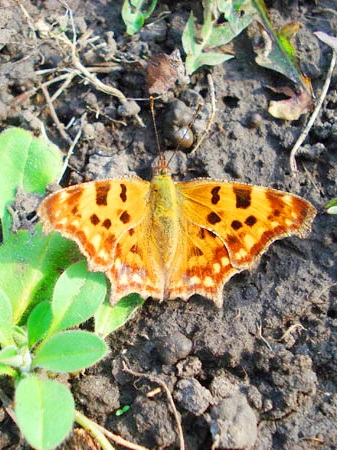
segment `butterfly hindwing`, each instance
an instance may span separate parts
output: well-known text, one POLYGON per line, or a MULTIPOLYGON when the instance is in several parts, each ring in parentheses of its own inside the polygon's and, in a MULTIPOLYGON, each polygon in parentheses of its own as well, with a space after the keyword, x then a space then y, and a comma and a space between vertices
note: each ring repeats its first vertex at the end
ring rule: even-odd
POLYGON ((228 252, 222 241, 212 232, 207 229, 186 220, 182 219, 184 223, 182 225, 186 239, 182 240, 172 263, 172 268, 166 292, 167 298, 172 299, 179 297, 186 300, 194 294, 198 294, 214 300, 215 304, 220 307, 223 301, 222 294, 223 286, 233 275, 239 271, 231 264, 228 252))
POLYGON ((110 301, 113 303, 122 297, 134 292, 145 298, 150 296, 162 300, 165 286, 162 269, 158 260, 158 253, 154 242, 148 215, 144 217, 143 221, 133 228, 131 228, 121 236, 116 245, 116 250, 107 275, 111 282, 111 296, 110 301))

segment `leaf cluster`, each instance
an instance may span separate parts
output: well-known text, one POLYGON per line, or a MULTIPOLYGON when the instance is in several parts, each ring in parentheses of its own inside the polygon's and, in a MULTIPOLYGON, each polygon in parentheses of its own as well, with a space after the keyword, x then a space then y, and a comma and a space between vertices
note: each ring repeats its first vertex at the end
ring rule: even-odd
POLYGON ((126 32, 131 36, 138 32, 143 26, 145 22, 150 16, 154 10, 157 4, 157 0, 124 0, 122 8, 122 18, 126 26, 126 32))
POLYGON ((37 449, 50 449, 60 444, 71 430, 74 419, 75 408, 73 397, 69 389, 54 378, 56 373, 80 371, 96 363, 106 355, 108 350, 104 338, 112 331, 121 326, 142 303, 138 296, 130 296, 122 300, 113 307, 104 302, 107 290, 106 279, 102 273, 89 273, 84 262, 72 263, 81 259, 75 244, 63 238, 57 233, 43 234, 41 224, 32 226, 30 231, 24 229, 13 234, 13 206, 18 188, 25 194, 45 194, 46 184, 58 179, 62 171, 62 156, 59 149, 46 140, 33 137, 29 132, 14 128, 0 134, 0 156, 3 162, 0 183, 0 214, 3 240, 0 250, 0 375, 12 377, 15 389, 15 415, 18 426, 30 445, 37 449), (94 316, 95 332, 78 329, 78 326, 94 316))
MULTIPOLYGON (((220 64, 233 58, 233 54, 224 47, 228 44, 255 20, 259 23, 261 36, 264 43, 255 47, 256 57, 256 63, 266 68, 279 72, 294 84, 295 88, 287 86, 280 89, 272 89, 287 96, 287 100, 271 101, 268 112, 275 117, 287 120, 296 120, 303 114, 310 110, 313 100, 310 80, 301 73, 296 62, 296 51, 289 39, 299 30, 299 23, 291 23, 286 25, 280 30, 274 29, 268 15, 264 0, 206 0, 202 2, 203 8, 203 22, 198 25, 192 11, 185 26, 182 37, 182 44, 186 55, 185 66, 187 74, 191 75, 203 65, 211 66, 220 64)), ((144 23, 145 13, 140 12, 144 6, 145 1, 137 1, 125 0, 122 15, 129 34, 137 32, 144 23), (127 15, 124 11, 129 11, 127 15)), ((155 6, 152 2, 146 13, 148 18, 153 11, 155 6)))
POLYGON ((249 11, 250 1, 208 0, 204 2, 203 25, 196 27, 193 13, 191 13, 184 30, 182 38, 183 47, 186 54, 186 70, 188 74, 194 73, 197 69, 203 65, 216 65, 233 58, 233 55, 222 52, 222 47, 230 42, 246 28, 251 22, 253 18, 253 12, 249 11))

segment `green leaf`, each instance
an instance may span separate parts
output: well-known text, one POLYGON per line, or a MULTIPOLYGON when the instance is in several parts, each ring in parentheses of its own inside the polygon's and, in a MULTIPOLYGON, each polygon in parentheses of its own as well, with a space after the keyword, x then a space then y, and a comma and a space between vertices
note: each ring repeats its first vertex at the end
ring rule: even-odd
POLYGON ((188 74, 193 74, 201 65, 214 65, 219 64, 232 58, 232 55, 220 53, 221 47, 231 41, 251 23, 254 15, 250 0, 246 0, 240 7, 230 1, 224 2, 220 2, 213 0, 204 1, 204 18, 202 26, 197 29, 194 24, 194 18, 192 13, 190 15, 183 32, 182 41, 184 50, 186 54, 186 70, 188 74), (218 20, 225 11, 226 22, 219 24, 218 20), (210 48, 219 48, 219 53, 209 52, 210 48))
POLYGON ((10 299, 13 312, 13 319, 14 323, 18 323, 27 309, 35 304, 50 298, 54 283, 59 274, 59 271, 66 267, 75 260, 80 258, 77 246, 72 242, 62 237, 57 233, 50 233, 46 236, 42 232, 40 223, 32 232, 24 231, 20 231, 15 235, 11 235, 7 241, 0 248, 0 287, 10 299))
POLYGON ((125 24, 127 28, 126 30, 127 34, 132 35, 138 32, 140 28, 144 25, 145 20, 151 15, 155 8, 158 0, 151 0, 150 6, 146 6, 149 2, 145 0, 124 0, 122 11, 122 17, 125 24))
POLYGON ((233 38, 237 36, 252 22, 253 16, 252 14, 246 14, 241 17, 237 12, 236 15, 232 22, 214 26, 208 40, 208 46, 211 47, 223 46, 230 42, 233 38))
POLYGON ((53 319, 51 329, 53 333, 68 328, 76 326, 90 318, 95 312, 105 297, 107 288, 105 274, 88 272, 86 268, 86 263, 81 262, 71 266, 61 275, 56 284, 53 295, 52 306, 53 319))
POLYGON ((213 14, 217 14, 216 7, 216 2, 213 0, 209 0, 204 3, 204 21, 203 25, 201 29, 200 35, 203 42, 203 47, 205 47, 207 41, 207 47, 208 45, 208 41, 210 34, 211 36, 213 25, 213 20, 217 18, 214 16, 213 18, 213 14))
POLYGON ((124 414, 130 410, 131 408, 131 406, 129 405, 124 405, 123 407, 118 409, 117 411, 116 409, 115 415, 118 417, 124 414))
POLYGON ((15 413, 18 425, 25 438, 32 447, 38 450, 47 450, 52 449, 59 445, 67 436, 71 432, 74 416, 74 400, 69 390, 63 385, 55 381, 47 379, 41 379, 35 376, 31 376, 20 380, 16 388, 15 397, 15 413))
POLYGON ((329 214, 337 214, 337 206, 334 206, 329 208, 325 211, 329 214))
POLYGON ((324 205, 324 210, 329 214, 337 214, 337 198, 334 198, 324 205))
POLYGON ((14 202, 18 187, 22 187, 25 193, 35 193, 44 194, 46 185, 56 180, 60 175, 62 171, 62 155, 59 149, 48 141, 41 138, 36 138, 29 132, 19 128, 13 128, 3 132, 0 136, 0 154, 1 166, 0 189, 0 217, 2 221, 4 240, 9 237, 12 221, 12 217, 8 211, 7 207, 14 202))
POLYGON ((32 361, 30 353, 27 347, 18 348, 18 347, 12 345, 4 348, 0 353, 0 360, 1 364, 5 364, 14 368, 18 368, 21 373, 26 373, 30 371, 31 365, 31 361, 32 361))
POLYGON ((2 364, 6 364, 10 365, 12 360, 17 361, 19 356, 20 357, 18 348, 14 345, 9 345, 5 347, 0 351, 0 361, 2 364))
POLYGON ((219 64, 233 58, 232 55, 217 53, 209 52, 211 53, 203 53, 196 57, 187 57, 185 62, 186 66, 187 73, 192 73, 196 71, 200 67, 203 65, 211 65, 211 66, 219 64))
POLYGON ((18 374, 18 372, 16 370, 9 366, 5 364, 0 363, 0 375, 9 376, 15 378, 18 374))
POLYGON ((252 0, 252 3, 257 11, 259 16, 259 20, 262 25, 261 30, 261 34, 265 44, 257 46, 254 50, 257 55, 255 59, 256 63, 271 70, 277 71, 296 84, 296 89, 288 88, 290 98, 285 100, 271 102, 268 111, 272 116, 286 120, 297 120, 303 114, 309 111, 313 103, 311 81, 301 73, 296 63, 296 54, 295 49, 289 40, 297 31, 300 24, 295 22, 285 25, 279 32, 274 29, 268 15, 264 0, 252 0))
POLYGON ((10 301, 8 297, 2 289, 0 289, 0 345, 3 347, 13 343, 12 335, 13 323, 12 313, 12 309, 10 301))
POLYGON ((194 17, 192 13, 191 12, 188 20, 185 26, 182 37, 182 42, 184 50, 187 55, 192 54, 192 55, 196 53, 196 51, 195 46, 196 48, 195 36, 194 38, 195 32, 194 17))
POLYGON ((49 301, 45 301, 40 303, 33 309, 28 318, 27 322, 27 326, 29 347, 31 348, 45 336, 47 332, 50 327, 52 320, 52 315, 51 306, 49 301))
POLYGON ((20 348, 24 347, 28 345, 28 340, 27 331, 25 327, 17 326, 19 325, 14 325, 13 330, 13 338, 16 345, 20 348))
POLYGON ((38 348, 35 355, 32 366, 46 369, 55 372, 70 372, 79 371, 94 364, 102 358, 107 353, 107 348, 104 341, 94 334, 86 331, 77 330, 63 332, 53 336, 49 339, 42 342, 38 348))
POLYGON ((118 303, 111 307, 108 303, 101 304, 98 310, 95 315, 95 332, 99 335, 104 338, 117 329, 125 324, 137 310, 137 309, 141 307, 145 301, 137 294, 132 294, 128 296, 121 299, 118 303))

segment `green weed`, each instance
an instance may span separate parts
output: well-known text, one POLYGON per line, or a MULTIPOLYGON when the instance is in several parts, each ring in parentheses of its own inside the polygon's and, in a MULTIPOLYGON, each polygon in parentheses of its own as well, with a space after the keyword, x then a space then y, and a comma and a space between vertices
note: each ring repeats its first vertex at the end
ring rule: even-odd
POLYGON ((2 161, 2 176, 0 182, 0 213, 3 240, 0 251, 0 375, 13 378, 15 391, 14 400, 14 410, 17 424, 26 439, 32 447, 43 450, 52 449, 61 443, 71 431, 74 419, 81 416, 75 410, 73 396, 69 389, 55 379, 56 374, 64 372, 78 372, 96 363, 106 355, 108 350, 104 340, 109 333, 125 323, 129 316, 144 302, 134 295, 124 298, 113 307, 104 302, 107 290, 106 279, 102 273, 87 272, 86 265, 75 244, 55 233, 44 235, 40 224, 32 226, 30 230, 21 230, 12 233, 13 221, 13 206, 18 189, 27 194, 45 194, 46 184, 58 179, 62 172, 62 156, 59 149, 46 140, 34 138, 29 132, 14 128, 0 134, 0 154, 2 161), (95 325, 94 333, 76 328, 94 315, 95 325))

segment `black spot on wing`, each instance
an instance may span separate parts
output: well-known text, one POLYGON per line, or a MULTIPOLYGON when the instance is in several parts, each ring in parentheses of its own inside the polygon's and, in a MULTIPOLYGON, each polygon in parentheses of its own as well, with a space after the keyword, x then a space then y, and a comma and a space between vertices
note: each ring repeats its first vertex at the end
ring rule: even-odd
POLYGON ((219 222, 221 222, 221 217, 217 214, 215 212, 211 212, 207 217, 207 221, 211 224, 215 224, 219 222))
POLYGON ((96 226, 100 221, 100 220, 96 214, 92 214, 90 217, 90 220, 92 224, 96 226))
POLYGON ((121 222, 123 222, 125 224, 129 222, 131 218, 129 214, 128 215, 127 211, 125 211, 121 214, 120 218, 121 222))
POLYGON ((108 219, 106 219, 102 222, 102 226, 106 228, 108 230, 111 226, 111 220, 107 218, 108 219))
POLYGON ((110 183, 107 183, 103 184, 98 184, 96 187, 96 204, 99 205, 107 205, 107 199, 108 193, 110 189, 110 183))
POLYGON ((238 230, 242 227, 242 223, 241 222, 237 220, 233 220, 231 224, 232 229, 237 230, 238 230))
POLYGON ((120 185, 121 189, 120 197, 122 201, 122 202, 126 202, 127 198, 126 191, 127 193, 127 189, 125 184, 121 183, 120 185))
POLYGON ((211 200, 212 204, 217 204, 219 202, 220 198, 219 192, 220 190, 220 186, 215 186, 211 191, 212 196, 211 200))
POLYGON ((252 188, 251 186, 237 187, 233 186, 233 191, 236 197, 236 207, 244 209, 249 207, 251 204, 251 194, 252 188))
POLYGON ((251 215, 247 217, 245 221, 245 224, 251 227, 257 222, 257 220, 255 216, 251 215))

